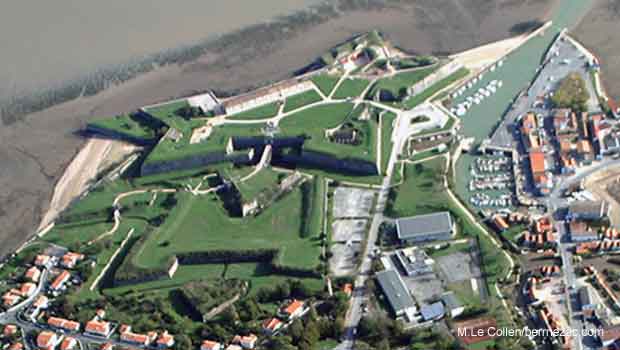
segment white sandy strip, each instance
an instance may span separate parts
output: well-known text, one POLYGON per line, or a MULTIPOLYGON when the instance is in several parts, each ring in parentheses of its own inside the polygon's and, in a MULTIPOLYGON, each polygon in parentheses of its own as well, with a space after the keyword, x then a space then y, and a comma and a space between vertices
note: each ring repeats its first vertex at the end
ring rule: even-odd
POLYGON ((41 221, 39 227, 40 230, 49 224, 73 199, 81 194, 86 187, 88 181, 96 177, 99 165, 109 152, 113 141, 91 138, 84 146, 71 162, 55 186, 54 193, 48 210, 41 221))

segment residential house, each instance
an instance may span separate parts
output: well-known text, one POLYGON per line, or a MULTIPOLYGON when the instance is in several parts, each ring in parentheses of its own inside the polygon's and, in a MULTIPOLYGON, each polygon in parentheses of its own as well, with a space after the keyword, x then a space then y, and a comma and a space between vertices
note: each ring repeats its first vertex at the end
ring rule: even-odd
POLYGON ((200 350, 222 350, 222 344, 218 342, 209 340, 204 340, 201 345, 200 350))
POLYGON ((172 347, 175 343, 174 337, 167 332, 169 331, 163 331, 159 336, 156 341, 157 347, 166 349, 164 348, 172 347))
POLYGON ((61 343, 60 350, 72 350, 76 348, 77 346, 77 341, 75 338, 71 337, 65 337, 62 341, 61 343))
POLYGON ((282 328, 283 324, 279 319, 275 318, 271 318, 266 320, 262 323, 263 332, 268 335, 272 335, 276 332, 281 328, 282 328))
POLYGON ((3 304, 6 307, 11 307, 15 305, 19 302, 20 298, 20 296, 12 293, 11 292, 7 292, 2 296, 3 304))
POLYGON ((537 190, 540 194, 548 194, 553 185, 552 178, 552 174, 546 170, 548 170, 547 160, 544 152, 540 149, 532 149, 530 152, 530 168, 533 181, 535 186, 537 190))
POLYGON ((282 309, 282 314, 286 316, 287 318, 292 319, 301 316, 304 310, 304 303, 305 302, 294 299, 291 303, 289 303, 286 307, 282 309))
POLYGON ((84 255, 82 254, 72 252, 68 252, 62 257, 61 261, 61 265, 66 268, 71 269, 75 268, 78 262, 79 262, 84 259, 84 255))
POLYGON ((24 347, 23 343, 19 342, 13 344, 6 350, 23 350, 24 348, 24 347))
POLYGON ((579 140, 577 143, 577 152, 579 159, 582 164, 591 164, 594 159, 594 154, 590 141, 586 140, 579 140))
POLYGON ((236 345, 240 345, 243 349, 254 349, 256 345, 258 338, 255 334, 250 334, 245 336, 236 335, 233 339, 232 344, 236 345))
POLYGON ((87 322, 85 328, 86 333, 99 336, 107 337, 110 335, 111 331, 111 326, 109 322, 94 320, 90 320, 92 321, 87 322))
POLYGON ((43 350, 51 350, 55 348, 57 346, 61 339, 56 333, 48 331, 44 331, 38 334, 36 341, 37 347, 38 347, 43 350))
POLYGON ((65 270, 62 270, 62 271, 55 279, 52 283, 50 287, 52 291, 59 291, 64 287, 65 283, 69 280, 71 276, 69 272, 65 270))
POLYGON ((100 350, 113 350, 114 346, 112 343, 105 343, 101 345, 100 350))
POLYGON ((76 332, 80 330, 80 323, 62 318, 56 317, 50 317, 47 322, 50 327, 61 329, 69 331, 76 332))
POLYGON ((37 255, 35 258, 34 265, 41 267, 45 267, 51 261, 51 257, 47 255, 37 255))
POLYGON ((37 287, 34 283, 28 282, 21 284, 19 290, 15 290, 14 294, 17 294, 25 298, 27 298, 33 295, 36 291, 37 287))
POLYGON ((30 281, 36 283, 38 282, 41 274, 41 272, 37 267, 33 266, 27 270, 25 274, 25 278, 30 281))
POLYGON ((11 324, 4 326, 3 335, 5 337, 9 337, 17 333, 17 326, 12 324, 11 324))
POLYGON ((120 337, 121 341, 137 345, 145 346, 149 346, 151 342, 151 341, 148 335, 135 333, 128 331, 123 333, 122 333, 120 337))

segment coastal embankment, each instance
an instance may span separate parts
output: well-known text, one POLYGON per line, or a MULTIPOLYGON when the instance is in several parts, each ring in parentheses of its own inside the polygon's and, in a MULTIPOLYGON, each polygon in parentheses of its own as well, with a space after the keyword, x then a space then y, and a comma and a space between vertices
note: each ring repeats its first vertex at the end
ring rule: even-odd
POLYGON ((75 132, 85 127, 86 122, 102 117, 128 112, 141 106, 213 88, 221 96, 242 91, 287 77, 313 62, 315 58, 333 46, 356 34, 374 29, 380 30, 402 49, 409 52, 450 54, 519 34, 531 24, 544 21, 556 2, 552 0, 519 2, 504 0, 491 2, 484 0, 442 1, 363 1, 363 6, 354 1, 329 2, 333 8, 311 14, 302 13, 249 27, 220 37, 201 46, 195 46, 195 51, 184 51, 185 58, 177 63, 154 65, 147 72, 124 79, 97 85, 108 89, 95 89, 89 94, 78 94, 79 97, 28 115, 16 114, 4 121, 0 129, 0 187, 0 226, 1 253, 10 252, 35 231, 48 207, 55 186, 85 141, 75 132))

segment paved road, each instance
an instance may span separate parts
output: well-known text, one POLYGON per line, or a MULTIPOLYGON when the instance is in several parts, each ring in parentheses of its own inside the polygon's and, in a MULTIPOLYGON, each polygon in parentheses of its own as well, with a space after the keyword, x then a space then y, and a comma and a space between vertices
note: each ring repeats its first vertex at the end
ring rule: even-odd
POLYGON ((354 349, 355 335, 355 331, 362 316, 362 305, 367 302, 368 298, 367 291, 365 286, 366 282, 371 276, 372 254, 375 249, 380 224, 385 220, 383 213, 385 209, 385 205, 387 201, 392 173, 399 154, 404 144, 410 133, 409 127, 410 123, 410 118, 403 113, 399 111, 392 139, 394 145, 391 153, 387 171, 379 191, 377 203, 370 227, 366 246, 355 283, 349 309, 345 321, 345 331, 344 340, 334 350, 347 350, 354 349))
MULTIPOLYGON (((587 326, 581 319, 581 314, 577 294, 578 289, 576 276, 573 264, 573 251, 575 245, 571 242, 569 233, 566 228, 566 223, 561 219, 555 221, 558 233, 559 249, 563 265, 564 277, 566 286, 565 299, 568 312, 568 320, 570 328, 576 331, 573 340, 573 349, 584 350, 584 340, 581 335, 581 330, 587 326)), ((553 213, 562 208, 567 206, 567 201, 562 196, 563 192, 572 185, 597 172, 614 165, 620 164, 620 160, 616 159, 606 159, 591 166, 581 169, 575 174, 561 181, 554 189, 550 195, 546 200, 548 209, 553 213)))

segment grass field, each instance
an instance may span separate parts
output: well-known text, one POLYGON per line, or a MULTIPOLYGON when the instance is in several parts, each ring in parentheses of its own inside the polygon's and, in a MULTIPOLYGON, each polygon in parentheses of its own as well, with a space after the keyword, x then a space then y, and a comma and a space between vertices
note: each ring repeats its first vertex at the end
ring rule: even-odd
POLYGON ((402 91, 420 81, 435 71, 439 67, 436 65, 422 68, 412 71, 404 72, 396 74, 393 76, 380 79, 374 84, 368 92, 367 97, 369 99, 374 97, 379 90, 386 90, 391 92, 393 96, 397 96, 401 95, 402 91))
POLYGON ((219 249, 228 249, 280 248, 280 264, 310 268, 317 266, 320 251, 319 244, 313 237, 302 239, 300 234, 301 200, 301 191, 295 190, 268 208, 257 217, 235 218, 229 217, 218 200, 211 196, 195 196, 188 194, 179 194, 179 203, 169 214, 168 220, 154 232, 141 248, 134 262, 137 266, 146 268, 157 267, 166 261, 171 254, 186 252, 219 249), (169 241, 168 245, 161 244, 169 241))
POLYGON ((455 82, 464 78, 469 74, 469 70, 466 68, 462 68, 449 76, 434 84, 420 93, 405 100, 403 104, 406 109, 412 109, 434 95, 435 94, 455 82))
POLYGON ((392 151, 393 145, 391 138, 393 131, 394 127, 394 123, 397 117, 395 113, 386 111, 382 114, 381 133, 381 160, 382 174, 386 173, 390 157, 392 151))
POLYGON ((127 115, 118 115, 113 117, 102 119, 89 123, 93 126, 110 130, 122 134, 141 139, 151 139, 156 137, 155 131, 143 123, 140 123, 140 120, 127 115))
POLYGON ((350 115, 353 111, 353 104, 345 102, 317 106, 298 112, 287 117, 282 120, 279 125, 284 135, 296 136, 304 134, 310 137, 304 144, 304 149, 332 154, 342 158, 347 157, 353 157, 366 160, 375 161, 376 157, 376 123, 373 121, 356 121, 354 115, 350 115), (326 129, 332 129, 340 125, 345 121, 349 121, 364 134, 362 144, 356 145, 342 144, 331 142, 326 138, 325 133, 326 129))
POLYGON ((302 107, 322 100, 321 96, 314 90, 310 90, 305 92, 288 97, 285 101, 285 105, 283 111, 284 113, 289 112, 302 107))
POLYGON ((359 78, 346 78, 339 86, 333 96, 334 99, 343 99, 357 97, 361 95, 362 93, 370 83, 368 80, 359 78))
POLYGON ((316 75, 311 79, 314 83, 325 96, 328 96, 332 91, 341 77, 333 75, 325 74, 319 74, 321 75, 316 75))
POLYGON ((228 119, 235 120, 253 120, 270 118, 276 116, 278 112, 279 108, 279 102, 273 102, 265 105, 261 106, 239 113, 225 117, 228 119))
POLYGON ((235 183, 239 192, 244 200, 251 200, 255 198, 258 194, 264 190, 271 189, 277 186, 280 173, 275 171, 270 168, 264 168, 247 180, 245 181, 236 181, 235 183))
POLYGON ((168 126, 173 127, 182 132, 187 131, 188 121, 181 117, 178 113, 179 109, 186 107, 189 107, 187 100, 181 100, 165 103, 155 107, 145 108, 145 111, 153 117, 160 120, 168 126))
MULTIPOLYGON (((261 129, 266 125, 263 123, 257 123, 255 124, 228 124, 221 126, 215 128, 209 138, 203 142, 194 144, 190 144, 186 141, 173 142, 169 140, 161 141, 148 156, 145 163, 177 159, 203 154, 206 152, 212 152, 225 151, 226 144, 231 136, 258 136, 263 134, 261 129)), ((191 136, 184 134, 184 138, 191 136)))

